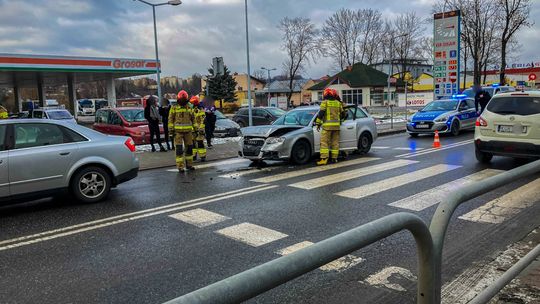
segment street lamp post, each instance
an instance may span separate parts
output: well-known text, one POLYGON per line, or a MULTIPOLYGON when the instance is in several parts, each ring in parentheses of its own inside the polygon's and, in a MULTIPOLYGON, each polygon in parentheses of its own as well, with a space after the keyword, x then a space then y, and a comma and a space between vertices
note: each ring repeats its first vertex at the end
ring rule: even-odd
POLYGON ((160 78, 160 68, 158 50, 157 34, 156 17, 155 8, 158 6, 168 5, 177 6, 183 3, 181 0, 171 0, 167 2, 155 4, 149 2, 144 0, 132 0, 134 1, 138 1, 142 3, 146 4, 152 7, 153 15, 154 35, 156 63, 157 86, 159 105, 163 104, 162 103, 162 98, 160 78))
POLYGON ((271 80, 270 73, 272 71, 278 70, 275 68, 269 68, 261 67, 262 70, 266 70, 268 74, 268 79, 267 77, 268 84, 268 88, 267 86, 268 91, 268 95, 267 100, 268 106, 270 106, 270 84, 271 80))
POLYGON ((249 38, 248 23, 248 5, 247 0, 245 0, 245 20, 246 40, 246 44, 247 66, 247 75, 248 97, 248 108, 249 126, 253 126, 252 110, 251 89, 251 84, 250 63, 249 38))
MULTIPOLYGON (((393 129, 393 105, 390 104, 390 82, 391 76, 393 72, 393 47, 395 38, 398 38, 408 36, 408 34, 407 33, 396 36, 392 35, 391 38, 390 43, 389 58, 390 56, 389 63, 389 71, 387 81, 387 97, 388 107, 390 107, 391 111, 391 129, 393 129)), ((397 85, 396 83, 396 87, 397 89, 397 85)))

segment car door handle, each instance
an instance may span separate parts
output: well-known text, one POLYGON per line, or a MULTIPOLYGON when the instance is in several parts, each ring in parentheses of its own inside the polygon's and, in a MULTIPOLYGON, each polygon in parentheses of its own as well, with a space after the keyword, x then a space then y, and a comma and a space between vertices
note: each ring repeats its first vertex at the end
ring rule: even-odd
POLYGON ((354 126, 348 126, 347 129, 354 129, 354 126))
POLYGON ((61 152, 60 155, 62 156, 66 156, 70 154, 70 152, 61 152))

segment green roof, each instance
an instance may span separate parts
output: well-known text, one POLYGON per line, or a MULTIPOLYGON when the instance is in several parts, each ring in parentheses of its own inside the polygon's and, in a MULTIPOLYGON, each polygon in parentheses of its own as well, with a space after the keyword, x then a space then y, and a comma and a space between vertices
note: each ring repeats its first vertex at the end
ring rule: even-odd
MULTIPOLYGON (((382 72, 362 63, 357 63, 353 65, 352 70, 346 69, 331 77, 324 81, 320 82, 309 88, 309 90, 323 90, 331 84, 337 79, 353 88, 364 87, 379 87, 387 85, 388 74, 382 72)), ((403 85, 402 81, 398 79, 397 85, 403 85)))

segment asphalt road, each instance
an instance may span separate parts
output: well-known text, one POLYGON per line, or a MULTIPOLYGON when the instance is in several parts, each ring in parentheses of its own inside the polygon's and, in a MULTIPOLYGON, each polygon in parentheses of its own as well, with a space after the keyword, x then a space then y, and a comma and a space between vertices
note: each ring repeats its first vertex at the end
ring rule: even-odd
MULTIPOLYGON (((432 150, 432 137, 410 138, 404 134, 380 138, 367 156, 351 156, 337 165, 316 169, 314 165, 296 167, 281 163, 273 163, 262 169, 250 168, 248 162, 236 159, 206 164, 194 172, 182 174, 162 169, 141 172, 138 178, 114 189, 106 202, 95 204, 78 204, 68 199, 58 200, 49 199, 0 208, 0 303, 161 303, 306 246, 394 212, 405 211, 415 213, 428 223, 440 199, 463 184, 518 167, 522 162, 496 156, 491 165, 481 165, 475 160, 471 132, 456 137, 442 136, 442 149, 432 150)), ((249 301, 253 303, 413 303, 416 296, 416 250, 414 240, 408 232, 401 232, 354 253, 346 258, 325 266, 249 301)), ((468 289, 467 271, 492 260, 494 254, 501 252, 540 225, 540 175, 514 182, 471 201, 456 211, 447 235, 444 256, 443 280, 447 286, 444 295, 454 295, 468 289)))

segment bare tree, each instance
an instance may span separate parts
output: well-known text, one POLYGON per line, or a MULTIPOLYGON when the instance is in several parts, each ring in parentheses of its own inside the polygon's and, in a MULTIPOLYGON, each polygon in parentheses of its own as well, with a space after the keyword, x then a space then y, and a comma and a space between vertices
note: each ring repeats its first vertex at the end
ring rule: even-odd
POLYGON ((531 8, 531 4, 530 0, 498 0, 498 6, 504 8, 502 11, 502 30, 500 44, 500 83, 505 85, 505 75, 507 51, 508 46, 515 33, 524 26, 530 26, 533 24, 528 21, 531 8))
POLYGON ((314 24, 307 18, 290 18, 286 17, 281 20, 278 27, 282 32, 282 48, 286 53, 286 59, 283 64, 284 69, 289 81, 289 91, 287 95, 287 101, 289 106, 291 106, 291 99, 295 82, 295 78, 303 72, 305 65, 310 63, 310 59, 314 59, 320 50, 318 42, 318 35, 319 33, 314 24))
POLYGON ((341 70, 345 69, 348 65, 352 65, 357 61, 359 38, 361 31, 358 12, 353 11, 349 9, 340 9, 326 20, 321 30, 320 43, 324 55, 333 58, 339 66, 341 70))
POLYGON ((369 65, 377 61, 379 52, 379 48, 381 44, 381 39, 384 33, 384 29, 383 25, 382 14, 377 10, 368 9, 364 9, 359 11, 361 22, 363 22, 362 30, 363 34, 360 38, 360 62, 362 62, 369 65))
POLYGON ((267 73, 264 71, 260 69, 258 69, 253 72, 253 77, 254 77, 265 82, 267 81, 267 73))
POLYGON ((409 12, 405 13, 402 13, 397 16, 393 23, 394 26, 392 35, 397 38, 393 42, 393 47, 395 51, 394 58, 397 59, 401 66, 398 72, 404 74, 407 70, 407 66, 411 59, 417 59, 423 55, 420 47, 419 47, 424 36, 425 28, 425 20, 414 12, 409 12))

